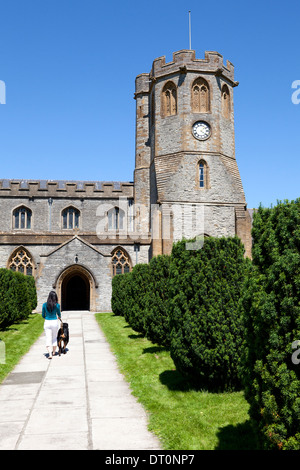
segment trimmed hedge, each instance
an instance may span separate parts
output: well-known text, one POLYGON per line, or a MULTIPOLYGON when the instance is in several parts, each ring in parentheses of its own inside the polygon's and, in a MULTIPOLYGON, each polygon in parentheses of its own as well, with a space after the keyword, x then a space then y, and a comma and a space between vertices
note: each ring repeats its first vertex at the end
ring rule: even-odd
POLYGON ((4 328, 20 320, 26 319, 32 311, 36 308, 37 302, 35 283, 34 279, 21 273, 12 271, 4 268, 0 268, 0 327, 4 328))
POLYGON ((241 385, 239 370, 243 346, 243 319, 238 306, 243 287, 243 283, 251 264, 249 260, 244 258, 244 248, 239 238, 216 238, 210 237, 205 239, 202 249, 198 250, 187 250, 184 240, 173 245, 170 268, 170 296, 169 303, 170 307, 171 347, 170 352, 177 369, 200 387, 217 391, 240 389, 241 385))
POLYGON ((245 285, 242 303, 245 318, 246 338, 246 346, 244 364, 244 377, 245 395, 250 405, 250 416, 259 438, 260 446, 265 449, 293 449, 300 450, 300 365, 292 362, 293 342, 300 339, 300 199, 293 202, 284 202, 269 210, 260 207, 253 220, 253 262, 256 268, 245 285))
POLYGON ((18 316, 19 310, 18 312, 17 302, 13 299, 15 299, 15 289, 16 279, 13 271, 2 268, 0 270, 0 327, 2 328, 10 324, 14 323, 18 316))
POLYGON ((177 369, 200 387, 219 391, 245 388, 246 397, 250 405, 250 416, 262 448, 269 449, 300 449, 300 364, 292 362, 295 342, 300 340, 300 201, 279 203, 277 207, 269 209, 260 208, 254 216, 253 229, 253 262, 245 258, 243 246, 238 238, 206 238, 202 250, 190 251, 185 248, 186 241, 176 243, 173 247, 171 256, 153 258, 149 264, 135 266, 130 274, 112 282, 119 285, 119 292, 113 289, 114 310, 122 314, 131 326, 154 342, 168 346, 177 369))
POLYGON ((128 280, 130 273, 125 273, 123 274, 119 274, 114 276, 112 280, 112 288, 111 307, 114 314, 120 316, 124 316, 124 311, 125 285, 128 280))
POLYGON ((125 283, 125 295, 124 315, 125 319, 130 325, 132 329, 144 335, 146 334, 144 319, 145 310, 147 299, 146 293, 149 287, 149 264, 137 264, 128 275, 128 282, 125 283))
POLYGON ((201 250, 186 250, 186 240, 174 245, 171 256, 161 255, 151 259, 149 264, 136 265, 128 275, 115 276, 113 280, 112 309, 116 315, 122 314, 133 329, 144 335, 153 342, 169 348, 177 369, 204 388, 229 389, 240 388, 239 367, 243 342, 243 327, 242 316, 238 306, 244 279, 252 262, 244 258, 244 248, 238 238, 225 238, 221 239, 207 238, 201 250))
POLYGON ((15 281, 14 302, 16 302, 18 313, 18 320, 26 319, 32 311, 31 306, 31 302, 29 290, 29 285, 25 275, 19 272, 14 272, 15 281))
POLYGON ((28 284, 29 298, 31 304, 30 307, 30 313, 37 308, 37 292, 36 287, 35 280, 33 276, 27 276, 25 277, 28 284))
POLYGON ((125 319, 134 330, 144 335, 153 342, 166 346, 169 346, 169 328, 168 305, 168 284, 170 257, 165 255, 161 255, 151 259, 150 264, 139 264, 134 267, 130 273, 114 276, 112 283, 112 290, 111 307, 115 315, 123 315, 125 319))
POLYGON ((169 309, 168 300, 169 302, 169 282, 170 256, 166 255, 159 255, 159 256, 152 258, 149 264, 149 282, 145 296, 144 326, 147 339, 154 342, 169 348, 170 342, 169 309))

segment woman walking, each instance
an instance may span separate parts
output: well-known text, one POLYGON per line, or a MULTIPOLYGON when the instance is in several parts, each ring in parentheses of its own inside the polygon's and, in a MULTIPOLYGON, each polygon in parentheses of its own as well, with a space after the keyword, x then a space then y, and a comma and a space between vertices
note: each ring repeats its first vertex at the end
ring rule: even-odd
POLYGON ((46 336, 46 346, 49 353, 48 359, 52 359, 53 354, 55 354, 57 345, 57 335, 59 326, 58 322, 58 318, 61 318, 60 306, 58 303, 58 299, 57 295, 55 291, 50 291, 47 302, 43 304, 42 311, 42 316, 45 320, 44 324, 44 328, 46 336))

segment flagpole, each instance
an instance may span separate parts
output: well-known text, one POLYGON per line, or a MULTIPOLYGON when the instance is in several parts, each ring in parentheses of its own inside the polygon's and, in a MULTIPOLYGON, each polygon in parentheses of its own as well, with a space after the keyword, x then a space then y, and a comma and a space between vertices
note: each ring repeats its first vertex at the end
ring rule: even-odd
POLYGON ((191 11, 189 11, 189 48, 191 51, 191 11))

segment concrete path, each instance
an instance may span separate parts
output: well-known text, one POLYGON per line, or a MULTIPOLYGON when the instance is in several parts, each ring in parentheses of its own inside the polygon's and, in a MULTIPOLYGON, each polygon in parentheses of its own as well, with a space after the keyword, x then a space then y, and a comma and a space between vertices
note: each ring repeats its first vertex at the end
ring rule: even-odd
POLYGON ((56 356, 50 361, 46 356, 44 333, 0 386, 0 450, 97 450, 160 450, 159 440, 147 430, 147 416, 145 411, 133 396, 128 385, 119 371, 115 359, 93 314, 89 312, 65 312, 62 316, 64 321, 69 323, 70 341, 66 355, 56 356))

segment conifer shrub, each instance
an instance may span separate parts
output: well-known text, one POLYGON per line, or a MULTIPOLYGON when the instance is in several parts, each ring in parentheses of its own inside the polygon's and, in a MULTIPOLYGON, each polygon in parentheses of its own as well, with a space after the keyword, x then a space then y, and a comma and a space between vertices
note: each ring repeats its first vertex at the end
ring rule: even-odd
POLYGON ((31 302, 29 290, 29 285, 27 281, 26 277, 23 273, 19 272, 14 272, 14 280, 15 278, 14 287, 14 300, 16 304, 18 312, 17 319, 18 320, 26 319, 32 311, 31 306, 31 302))
POLYGON ((0 271, 0 327, 4 328, 15 321, 16 321, 19 312, 18 311, 17 304, 15 301, 15 279, 14 272, 5 268, 1 268, 0 271))
POLYGON ((1 268, 0 271, 0 327, 4 328, 17 321, 22 320, 27 318, 34 308, 36 308, 37 302, 36 288, 34 278, 25 275, 19 272, 15 272, 9 269, 1 268))
POLYGON ((144 320, 147 297, 146 293, 149 287, 150 278, 149 277, 149 264, 136 264, 129 274, 128 280, 125 284, 124 316, 125 320, 129 323, 132 329, 144 335, 146 334, 144 320))
POLYGON ((127 323, 130 323, 130 319, 131 309, 134 302, 134 298, 132 295, 132 271, 126 274, 127 278, 127 282, 124 282, 124 284, 122 284, 122 290, 124 294, 124 298, 122 299, 123 307, 124 317, 127 323))
POLYGON ((169 300, 169 278, 170 256, 166 255, 160 255, 151 259, 149 266, 149 282, 146 293, 144 319, 145 330, 147 339, 155 343, 168 347, 170 343, 169 318, 168 304, 169 300))
POLYGON ((300 364, 293 362, 293 343, 300 338, 300 199, 293 202, 281 202, 274 208, 259 208, 254 216, 252 233, 253 239, 252 253, 255 270, 246 282, 242 302, 245 320, 246 345, 243 374, 246 397, 250 405, 250 416, 258 437, 260 446, 265 449, 293 449, 300 450, 300 364))
POLYGON ((243 325, 242 316, 238 306, 245 277, 250 267, 250 261, 244 257, 244 248, 238 237, 228 238, 214 238, 210 237, 205 239, 202 249, 198 250, 186 250, 186 241, 181 241, 173 245, 170 266, 169 295, 170 335, 170 352, 177 369, 200 387, 218 391, 239 389, 241 385, 239 370, 243 344, 243 325))
POLYGON ((125 273, 123 274, 118 274, 113 277, 112 282, 112 288, 111 307, 114 314, 117 315, 124 316, 125 308, 125 294, 126 296, 125 283, 129 281, 130 273, 125 273))
POLYGON ((35 280, 33 276, 27 276, 25 277, 28 285, 28 289, 30 305, 30 313, 37 308, 37 293, 35 280))

